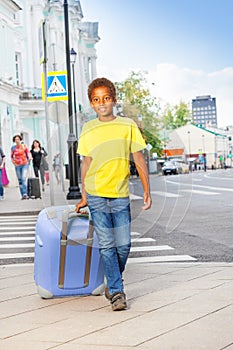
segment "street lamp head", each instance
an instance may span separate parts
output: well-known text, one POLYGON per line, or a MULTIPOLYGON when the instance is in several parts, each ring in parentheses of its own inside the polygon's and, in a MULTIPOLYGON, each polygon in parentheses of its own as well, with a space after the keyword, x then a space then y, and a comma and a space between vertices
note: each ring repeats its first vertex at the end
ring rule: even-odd
POLYGON ((77 54, 75 50, 72 48, 71 47, 70 54, 70 61, 73 65, 76 61, 76 58, 77 54))

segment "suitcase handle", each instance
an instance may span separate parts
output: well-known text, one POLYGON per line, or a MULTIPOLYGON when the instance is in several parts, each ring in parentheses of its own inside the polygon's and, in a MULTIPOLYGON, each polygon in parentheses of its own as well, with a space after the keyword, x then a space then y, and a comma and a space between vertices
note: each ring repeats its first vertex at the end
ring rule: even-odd
POLYGON ((63 223, 67 223, 70 218, 75 217, 89 217, 90 219, 90 213, 88 207, 85 207, 80 209, 80 213, 77 213, 73 210, 75 210, 75 207, 70 207, 66 209, 65 209, 62 214, 62 221, 63 223))

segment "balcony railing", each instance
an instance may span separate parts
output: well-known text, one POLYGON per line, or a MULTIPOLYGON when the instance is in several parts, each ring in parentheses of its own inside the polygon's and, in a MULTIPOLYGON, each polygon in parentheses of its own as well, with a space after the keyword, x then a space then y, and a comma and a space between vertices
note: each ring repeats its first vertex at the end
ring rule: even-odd
POLYGON ((20 100, 35 100, 39 99, 40 101, 42 98, 42 93, 41 89, 31 89, 29 88, 24 90, 20 96, 20 100))

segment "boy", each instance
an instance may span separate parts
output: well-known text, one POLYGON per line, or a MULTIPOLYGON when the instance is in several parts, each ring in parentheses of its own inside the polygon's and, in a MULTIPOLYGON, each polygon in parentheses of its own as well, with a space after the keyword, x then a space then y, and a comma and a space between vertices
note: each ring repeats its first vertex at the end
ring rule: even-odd
POLYGON ((113 108, 116 103, 116 92, 114 84, 106 78, 97 78, 88 86, 88 95, 91 106, 97 114, 98 118, 90 121, 84 125, 80 138, 77 153, 85 157, 82 164, 82 199, 76 206, 76 213, 81 208, 88 205, 97 235, 99 244, 99 248, 102 261, 107 282, 107 287, 105 293, 106 298, 110 300, 113 311, 126 309, 127 306, 122 279, 122 274, 124 270, 130 250, 130 221, 131 223, 129 192, 129 169, 130 153, 132 153, 142 184, 144 191, 144 205, 141 209, 146 210, 150 208, 152 203, 149 185, 149 180, 146 163, 142 154, 140 151, 146 147, 145 142, 135 122, 129 118, 121 117, 117 117, 113 115, 113 108))

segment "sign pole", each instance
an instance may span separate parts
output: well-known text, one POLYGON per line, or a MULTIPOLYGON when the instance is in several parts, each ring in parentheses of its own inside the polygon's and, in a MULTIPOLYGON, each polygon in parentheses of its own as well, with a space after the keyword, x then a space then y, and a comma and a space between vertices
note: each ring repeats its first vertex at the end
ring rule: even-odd
POLYGON ((47 96, 48 92, 47 71, 47 57, 46 36, 46 30, 45 25, 46 27, 46 23, 45 19, 42 23, 43 43, 43 51, 44 55, 43 60, 44 83, 45 103, 45 107, 46 125, 47 145, 49 165, 50 186, 50 198, 51 206, 55 205, 54 204, 54 197, 53 182, 52 161, 52 149, 51 145, 50 128, 48 112, 48 100, 47 96))

